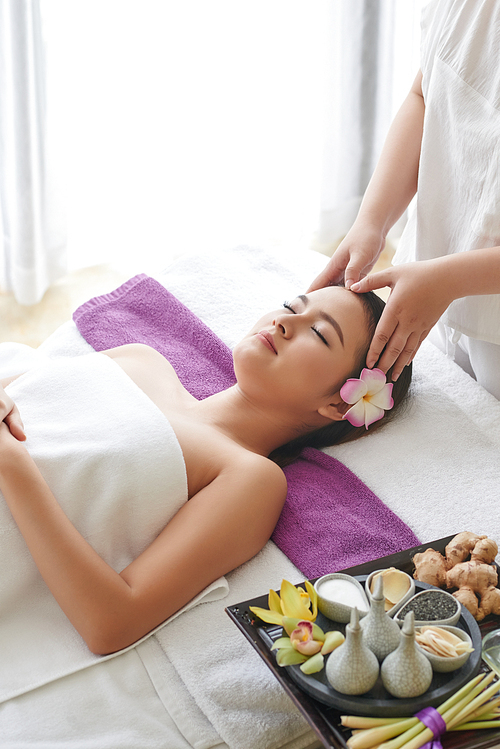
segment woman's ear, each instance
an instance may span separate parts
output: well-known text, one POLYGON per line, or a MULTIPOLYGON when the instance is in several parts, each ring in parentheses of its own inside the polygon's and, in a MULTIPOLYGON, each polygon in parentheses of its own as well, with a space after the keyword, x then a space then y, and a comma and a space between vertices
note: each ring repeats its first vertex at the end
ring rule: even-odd
POLYGON ((340 398, 340 397, 337 393, 330 402, 327 404, 318 408, 318 413, 322 416, 333 421, 341 421, 344 415, 349 409, 351 406, 340 398))

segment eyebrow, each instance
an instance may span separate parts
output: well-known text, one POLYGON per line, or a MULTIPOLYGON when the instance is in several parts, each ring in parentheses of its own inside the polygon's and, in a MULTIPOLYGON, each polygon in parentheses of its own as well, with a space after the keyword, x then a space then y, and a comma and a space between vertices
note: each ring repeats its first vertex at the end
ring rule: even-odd
MULTIPOLYGON (((327 322, 331 324, 337 333, 343 347, 344 347, 344 339, 342 331, 338 323, 334 318, 324 311, 320 311, 319 316, 327 322)), ((306 307, 309 302, 309 300, 306 295, 302 294, 296 297, 301 300, 306 307)))

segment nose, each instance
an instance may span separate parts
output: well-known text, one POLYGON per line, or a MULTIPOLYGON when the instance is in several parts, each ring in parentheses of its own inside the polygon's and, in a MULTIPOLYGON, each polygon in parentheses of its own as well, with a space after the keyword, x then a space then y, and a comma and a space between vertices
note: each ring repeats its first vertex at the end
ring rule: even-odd
POLYGON ((291 338, 293 325, 291 321, 291 317, 288 315, 278 315, 273 321, 273 325, 274 325, 278 333, 282 335, 285 338, 291 338))

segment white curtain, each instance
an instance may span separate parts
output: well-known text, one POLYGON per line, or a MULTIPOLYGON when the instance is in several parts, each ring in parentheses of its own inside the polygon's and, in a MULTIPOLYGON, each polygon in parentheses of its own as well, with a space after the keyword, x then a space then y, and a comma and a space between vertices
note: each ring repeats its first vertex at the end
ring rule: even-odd
MULTIPOLYGON (((326 95, 328 109, 323 166, 321 208, 316 244, 317 248, 329 254, 347 232, 355 219, 365 190, 375 167, 392 119, 407 93, 419 67, 419 53, 421 0, 336 0, 330 4, 329 25, 332 31, 332 42, 329 48, 329 71, 330 79, 326 95)), ((404 221, 404 217, 395 231, 396 235, 404 221)))
POLYGON ((330 0, 108 0, 41 0, 48 59, 48 96, 57 113, 61 165, 64 169, 68 202, 68 256, 70 267, 108 262, 134 272, 164 265, 180 251, 220 249, 242 243, 288 247, 307 246, 316 223, 321 183, 324 94, 326 82, 325 52, 330 34, 324 23, 330 0))
POLYGON ((29 305, 39 301, 47 287, 65 273, 65 248, 64 221, 58 207, 54 184, 51 179, 51 164, 49 156, 44 61, 39 0, 0 0, 0 229, 0 287, 2 291, 12 291, 19 303, 29 305))
POLYGON ((244 242, 291 249, 328 245, 346 231, 355 214, 391 118, 414 77, 418 63, 415 55, 419 0, 185 0, 40 0, 45 57, 42 48, 37 0, 0 0, 2 64, 0 83, 1 197, 4 226, 2 283, 26 303, 35 300, 63 268, 64 235, 60 199, 63 191, 68 230, 67 253, 69 269, 108 262, 131 272, 154 270, 182 251, 218 249, 244 242))

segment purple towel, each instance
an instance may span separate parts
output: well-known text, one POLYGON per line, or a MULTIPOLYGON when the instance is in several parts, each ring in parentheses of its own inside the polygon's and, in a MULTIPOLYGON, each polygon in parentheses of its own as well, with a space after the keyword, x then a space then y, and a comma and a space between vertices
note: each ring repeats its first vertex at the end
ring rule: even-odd
MULTIPOLYGON (((322 452, 308 447, 296 461, 285 469, 288 485, 287 500, 272 537, 274 542, 308 578, 342 569, 414 546, 419 542, 410 529, 393 513, 345 466, 322 452)), ((200 400, 235 383, 231 352, 213 332, 158 282, 143 274, 131 279, 113 292, 90 300, 77 309, 73 318, 81 334, 95 350, 100 351, 129 343, 145 343, 156 349, 171 362, 184 387, 200 400)))

